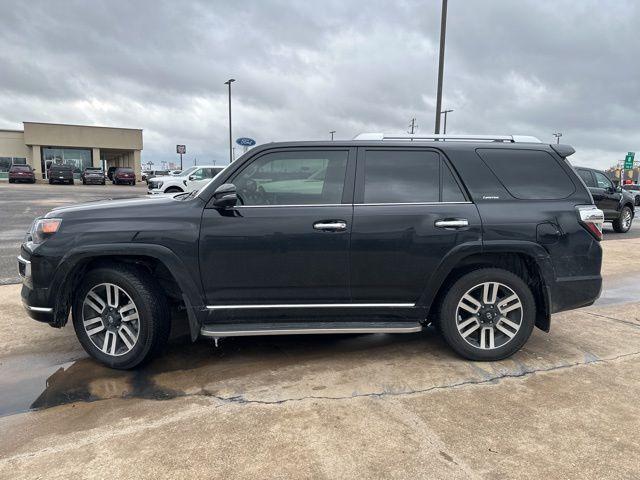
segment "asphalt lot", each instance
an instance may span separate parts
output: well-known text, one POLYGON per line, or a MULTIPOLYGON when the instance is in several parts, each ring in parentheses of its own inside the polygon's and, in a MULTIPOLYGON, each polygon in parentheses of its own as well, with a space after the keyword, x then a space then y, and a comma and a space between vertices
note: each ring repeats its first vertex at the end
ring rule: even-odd
MULTIPOLYGON (((602 298, 592 307, 554 315, 550 334, 536 330, 525 347, 509 360, 489 363, 468 362, 454 355, 433 330, 404 335, 302 336, 225 339, 218 348, 203 340, 191 344, 179 338, 172 342, 166 355, 134 373, 107 370, 86 357, 70 327, 59 330, 32 321, 24 314, 19 297, 19 284, 0 287, 0 478, 243 478, 450 478, 479 479, 510 478, 637 478, 640 471, 640 406, 640 305, 636 254, 640 246, 640 230, 637 225, 629 235, 606 234, 603 272, 605 283, 602 298)), ((2 255, 20 240, 32 217, 80 195, 87 199, 145 191, 140 187, 107 187, 71 187, 45 186, 46 200, 25 186, 0 186, 3 225, 19 234, 2 236, 2 255)), ((10 252, 12 269, 16 252, 10 252)))
POLYGON ((23 184, 9 184, 5 182, 0 182, 0 223, 2 227, 0 231, 0 285, 20 282, 17 272, 16 257, 26 232, 34 218, 43 215, 55 207, 69 204, 108 198, 122 198, 147 195, 146 183, 138 182, 136 186, 114 185, 84 185, 77 183, 73 185, 23 184))

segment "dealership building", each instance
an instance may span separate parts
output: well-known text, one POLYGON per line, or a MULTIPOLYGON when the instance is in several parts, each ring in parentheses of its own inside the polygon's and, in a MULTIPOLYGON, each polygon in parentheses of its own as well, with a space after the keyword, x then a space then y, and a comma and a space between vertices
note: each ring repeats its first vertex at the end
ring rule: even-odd
POLYGON ((31 122, 23 122, 24 130, 0 130, 0 179, 6 176, 11 164, 27 164, 32 166, 38 179, 46 179, 48 169, 52 163, 73 165, 76 177, 87 167, 101 167, 107 170, 110 166, 134 168, 137 179, 140 180, 141 160, 141 151, 143 147, 142 129, 102 127, 31 122))

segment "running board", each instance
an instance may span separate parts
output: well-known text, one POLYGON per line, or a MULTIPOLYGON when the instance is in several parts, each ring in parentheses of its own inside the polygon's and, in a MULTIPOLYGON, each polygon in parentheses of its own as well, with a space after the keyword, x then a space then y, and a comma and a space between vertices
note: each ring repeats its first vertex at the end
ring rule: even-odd
POLYGON ((325 334, 392 333, 414 333, 422 330, 422 325, 417 322, 329 322, 315 323, 306 322, 302 323, 284 323, 220 324, 205 325, 200 330, 201 335, 207 337, 228 337, 247 336, 280 335, 325 334))

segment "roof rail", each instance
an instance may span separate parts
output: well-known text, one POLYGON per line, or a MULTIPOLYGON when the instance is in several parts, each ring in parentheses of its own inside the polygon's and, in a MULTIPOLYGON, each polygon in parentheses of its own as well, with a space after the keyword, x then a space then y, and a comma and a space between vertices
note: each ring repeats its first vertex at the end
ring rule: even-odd
POLYGON ((371 133, 362 133, 355 136, 354 140, 418 140, 416 141, 430 140, 434 141, 438 140, 445 141, 477 141, 496 142, 519 143, 543 143, 536 137, 531 136, 515 135, 451 135, 447 134, 415 135, 401 133, 397 134, 371 133))

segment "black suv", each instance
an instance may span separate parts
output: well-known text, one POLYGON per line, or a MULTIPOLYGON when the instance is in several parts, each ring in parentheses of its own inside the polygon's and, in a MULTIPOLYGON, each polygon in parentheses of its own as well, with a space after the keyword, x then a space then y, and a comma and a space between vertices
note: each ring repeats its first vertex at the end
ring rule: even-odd
POLYGON ((578 173, 591 193, 594 200, 595 205, 604 212, 605 221, 611 222, 615 231, 619 233, 626 233, 631 228, 635 212, 634 208, 635 200, 633 195, 620 187, 614 185, 611 179, 602 171, 590 168, 582 167, 575 167, 578 173))
POLYGON ((589 192, 564 157, 574 153, 572 147, 538 143, 517 137, 453 136, 404 139, 368 133, 352 141, 272 143, 251 149, 198 192, 61 207, 35 220, 17 260, 23 280, 22 299, 31 317, 57 327, 64 326, 71 310, 76 334, 88 354, 113 368, 132 368, 161 350, 168 339, 172 312, 183 312, 192 339, 255 335, 383 332, 396 333, 418 332, 430 323, 437 326, 450 346, 464 358, 497 361, 522 348, 535 326, 549 332, 551 313, 593 304, 600 291, 602 212, 594 206, 589 192))
POLYGON ((63 183, 74 184, 74 169, 71 165, 61 164, 52 164, 49 169, 47 177, 48 177, 49 184, 59 183, 63 183))

